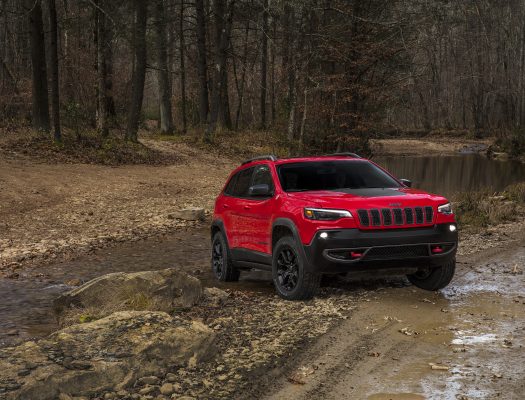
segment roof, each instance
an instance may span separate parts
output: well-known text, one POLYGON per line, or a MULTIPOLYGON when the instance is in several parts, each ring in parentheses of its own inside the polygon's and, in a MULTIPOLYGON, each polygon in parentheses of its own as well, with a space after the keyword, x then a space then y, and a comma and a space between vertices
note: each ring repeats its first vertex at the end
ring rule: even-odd
POLYGON ((298 162, 318 162, 322 161, 345 160, 365 160, 358 155, 354 153, 337 153, 333 154, 330 154, 318 156, 310 156, 292 157, 279 159, 273 155, 266 155, 257 157, 244 161, 241 165, 249 164, 254 162, 269 161, 273 162, 278 165, 287 163, 298 162))

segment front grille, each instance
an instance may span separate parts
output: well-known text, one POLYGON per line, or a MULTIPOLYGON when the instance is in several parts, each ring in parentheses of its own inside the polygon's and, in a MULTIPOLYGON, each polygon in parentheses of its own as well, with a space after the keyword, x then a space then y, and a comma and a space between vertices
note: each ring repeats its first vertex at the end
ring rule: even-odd
POLYGON ((402 225, 403 223, 403 213, 401 209, 397 208, 395 209, 393 209, 394 219, 396 225, 402 225))
POLYGON ((428 223, 432 223, 433 219, 433 209, 431 206, 427 206, 426 208, 425 206, 425 212, 426 222, 428 223))
POLYGON ((432 206, 427 206, 425 207, 405 208, 403 209, 399 208, 389 209, 391 208, 373 209, 359 209, 357 212, 361 226, 366 227, 377 227, 384 226, 401 225, 405 224, 410 225, 414 224, 418 225, 425 224, 430 224, 433 222, 434 212, 432 206))
POLYGON ((392 217, 391 210, 386 208, 385 208, 381 210, 381 211, 383 219, 383 224, 386 226, 392 225, 392 217))
POLYGON ((371 248, 366 254, 365 259, 368 260, 379 260, 398 259, 420 257, 424 257, 429 255, 427 245, 412 245, 410 246, 398 246, 376 247, 371 248))
POLYGON ((371 209, 370 212, 373 226, 379 226, 381 225, 381 221, 379 211, 376 209, 371 209))
POLYGON ((360 221, 361 225, 365 226, 369 226, 370 223, 369 219, 369 215, 367 210, 358 210, 358 214, 360 221))
POLYGON ((418 224, 422 224, 424 222, 423 217, 423 211, 421 207, 417 207, 415 208, 416 216, 416 223, 418 224))

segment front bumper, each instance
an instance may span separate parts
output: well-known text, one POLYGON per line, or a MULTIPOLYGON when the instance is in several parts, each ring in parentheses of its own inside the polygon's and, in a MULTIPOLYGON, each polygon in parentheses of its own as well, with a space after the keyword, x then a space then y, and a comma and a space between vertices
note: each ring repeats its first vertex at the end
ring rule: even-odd
POLYGON ((421 228, 374 230, 345 229, 335 230, 322 230, 317 232, 309 245, 304 245, 304 249, 307 263, 311 269, 324 273, 337 273, 371 269, 435 267, 444 265, 455 257, 458 240, 457 228, 452 232, 450 226, 455 224, 448 223, 421 228))

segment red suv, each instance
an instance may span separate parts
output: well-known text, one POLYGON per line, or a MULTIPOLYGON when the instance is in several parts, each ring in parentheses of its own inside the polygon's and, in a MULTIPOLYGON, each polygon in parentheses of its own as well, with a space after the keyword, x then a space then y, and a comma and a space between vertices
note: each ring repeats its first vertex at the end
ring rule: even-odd
POLYGON ((396 178, 374 163, 349 152, 317 157, 278 159, 274 156, 263 156, 246 161, 231 174, 226 185, 216 201, 211 231, 212 241, 212 269, 220 281, 235 281, 239 279, 240 271, 253 268, 271 271, 276 290, 283 298, 295 300, 311 298, 318 290, 321 274, 336 274, 359 270, 376 270, 395 269, 407 274, 408 278, 415 286, 428 290, 437 290, 446 286, 452 279, 455 269, 455 256, 458 240, 457 227, 450 203, 446 198, 411 188, 411 181, 396 178))

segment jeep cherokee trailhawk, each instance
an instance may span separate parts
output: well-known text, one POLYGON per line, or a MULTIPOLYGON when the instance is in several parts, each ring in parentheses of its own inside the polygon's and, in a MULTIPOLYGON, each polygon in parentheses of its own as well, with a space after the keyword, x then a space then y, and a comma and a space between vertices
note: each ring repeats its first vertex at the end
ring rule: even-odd
POLYGON ((310 299, 319 288, 321 274, 337 274, 360 270, 375 271, 387 269, 397 269, 405 272, 413 285, 428 290, 437 290, 446 286, 452 279, 455 269, 455 256, 458 240, 457 227, 450 203, 446 198, 411 188, 410 181, 396 178, 374 163, 349 152, 327 156, 281 159, 271 156, 263 156, 246 161, 232 173, 216 202, 211 230, 212 242, 212 267, 217 279, 224 281, 239 280, 240 271, 253 268, 271 271, 275 287, 280 296, 287 299, 310 299))

